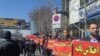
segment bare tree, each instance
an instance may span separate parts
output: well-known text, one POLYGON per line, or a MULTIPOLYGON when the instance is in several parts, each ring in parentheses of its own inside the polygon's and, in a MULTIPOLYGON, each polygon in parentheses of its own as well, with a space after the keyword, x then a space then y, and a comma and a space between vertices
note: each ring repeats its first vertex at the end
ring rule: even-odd
POLYGON ((40 6, 32 10, 29 14, 30 19, 34 21, 36 25, 36 27, 38 31, 38 32, 42 32, 41 31, 45 33, 50 33, 52 30, 52 13, 53 15, 52 10, 53 10, 55 6, 54 7, 55 3, 55 0, 45 0, 45 2, 45 4, 43 4, 44 1, 42 0, 38 0, 41 1, 41 4, 39 5, 40 6))
POLYGON ((35 21, 37 28, 38 32, 42 31, 42 32, 46 33, 50 33, 52 30, 52 8, 55 8, 52 6, 52 2, 54 2, 50 0, 46 0, 47 4, 46 6, 45 4, 40 6, 38 7, 40 8, 36 8, 31 11, 29 15, 31 19, 35 21))

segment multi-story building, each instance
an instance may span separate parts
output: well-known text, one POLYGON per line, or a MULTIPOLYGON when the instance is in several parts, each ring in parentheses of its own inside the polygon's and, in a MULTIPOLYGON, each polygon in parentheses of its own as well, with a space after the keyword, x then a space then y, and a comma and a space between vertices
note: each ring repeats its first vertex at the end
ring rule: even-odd
POLYGON ((81 0, 80 1, 80 7, 79 12, 81 21, 84 20, 85 17, 87 19, 87 23, 91 22, 95 22, 99 23, 100 21, 100 0, 83 0, 85 1, 81 0), (84 5, 85 5, 85 6, 84 7, 84 5), (85 12, 87 13, 84 13, 85 12))
POLYGON ((71 0, 70 3, 69 3, 70 5, 69 5, 70 9, 69 9, 70 14, 72 14, 72 15, 69 15, 71 17, 69 20, 71 20, 71 23, 73 23, 74 24, 74 27, 71 28, 75 28, 76 27, 76 28, 79 28, 79 31, 82 30, 80 33, 82 33, 83 37, 86 37, 86 34, 85 34, 85 36, 84 36, 84 33, 86 33, 87 28, 86 27, 90 22, 95 22, 98 23, 100 25, 99 21, 100 22, 100 0, 71 0), (74 13, 71 13, 73 11, 73 12, 79 12, 74 14, 74 13), (75 23, 74 20, 78 20, 75 23), (76 16, 78 17, 75 19, 76 16), (76 8, 76 6, 79 6, 76 8), (70 4, 71 2, 72 4, 70 4), (72 11, 70 11, 72 9, 72 11), (79 14, 79 16, 77 14, 79 14), (77 3, 75 4, 75 3, 77 3), (71 6, 71 5, 73 5, 71 6), (79 9, 77 10, 77 9, 79 9), (73 3, 72 3, 73 2, 73 3), (76 4, 77 4, 77 5, 76 4), (73 22, 74 22, 74 23, 73 22), (76 26, 75 26, 76 25, 76 26))
POLYGON ((62 14, 61 25, 62 23, 62 28, 66 28, 69 24, 69 4, 70 0, 62 0, 62 12, 64 12, 64 14, 62 14))

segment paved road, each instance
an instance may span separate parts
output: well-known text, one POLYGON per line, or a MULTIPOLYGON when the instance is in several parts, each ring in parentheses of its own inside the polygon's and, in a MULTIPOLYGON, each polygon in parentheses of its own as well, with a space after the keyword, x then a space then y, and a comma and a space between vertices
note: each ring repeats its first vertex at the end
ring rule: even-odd
MULTIPOLYGON (((35 52, 35 56, 41 56, 38 50, 35 52)), ((25 56, 21 54, 20 56, 25 56)))

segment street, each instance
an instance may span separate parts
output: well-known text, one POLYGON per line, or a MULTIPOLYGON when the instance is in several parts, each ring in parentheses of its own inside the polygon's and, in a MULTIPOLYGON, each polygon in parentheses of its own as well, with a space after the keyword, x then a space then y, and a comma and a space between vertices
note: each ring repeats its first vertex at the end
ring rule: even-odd
MULTIPOLYGON (((41 56, 38 50, 36 50, 35 55, 36 56, 41 56)), ((20 56, 25 56, 21 54, 20 56)))

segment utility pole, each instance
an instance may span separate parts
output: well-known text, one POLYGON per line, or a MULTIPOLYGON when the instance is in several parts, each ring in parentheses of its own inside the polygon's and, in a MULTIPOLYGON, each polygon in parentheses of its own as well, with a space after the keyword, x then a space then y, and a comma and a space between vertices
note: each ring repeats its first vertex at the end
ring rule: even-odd
POLYGON ((86 12, 87 14, 86 5, 86 1, 84 0, 84 4, 85 14, 85 20, 84 18, 85 22, 85 29, 84 27, 85 33, 85 38, 87 35, 87 16, 86 12))
MULTIPOLYGON (((53 28, 53 27, 52 25, 52 30, 53 30, 52 34, 54 37, 55 33, 56 31, 57 33, 57 28, 53 28)), ((57 14, 58 12, 58 8, 56 8, 58 7, 54 8, 53 14, 57 14)))
MULTIPOLYGON (((67 16, 65 16, 64 27, 66 30, 66 22, 67 16)), ((66 5, 67 5, 66 1, 64 7, 65 5, 65 11, 67 11, 66 5)))

